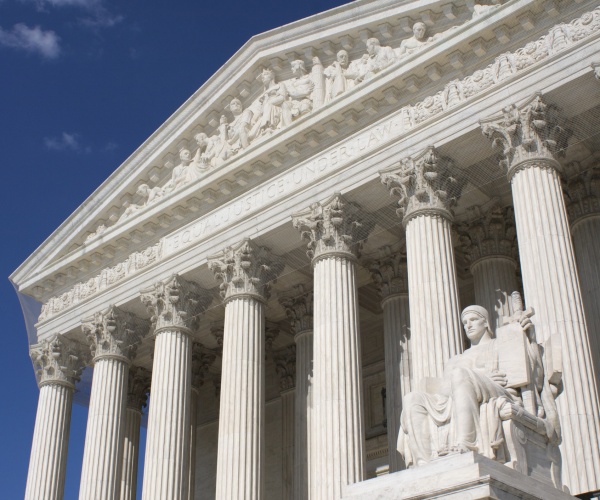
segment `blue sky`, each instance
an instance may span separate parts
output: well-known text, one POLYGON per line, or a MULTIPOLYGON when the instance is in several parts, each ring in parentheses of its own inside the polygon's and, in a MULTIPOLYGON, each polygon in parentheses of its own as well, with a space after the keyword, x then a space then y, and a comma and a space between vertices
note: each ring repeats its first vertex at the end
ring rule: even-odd
MULTIPOLYGON (((7 277, 97 186, 251 36, 267 30, 348 2, 337 0, 303 0, 291 3, 268 0, 171 1, 45 0, 0 0, 0 154, 4 186, 0 199, 4 228, 0 274, 7 277)), ((9 500, 23 498, 37 403, 38 391, 28 353, 27 337, 20 305, 6 277, 1 284, 2 324, 0 406, 0 468, 3 472, 0 497, 9 500)), ((77 499, 86 420, 86 408, 74 406, 65 499, 77 499)))

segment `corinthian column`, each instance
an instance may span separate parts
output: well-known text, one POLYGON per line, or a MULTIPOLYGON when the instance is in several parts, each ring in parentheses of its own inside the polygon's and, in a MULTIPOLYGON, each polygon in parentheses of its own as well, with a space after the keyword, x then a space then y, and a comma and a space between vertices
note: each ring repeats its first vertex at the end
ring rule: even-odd
POLYGON ((380 250, 381 258, 368 264, 373 279, 379 289, 382 299, 385 357, 386 391, 386 411, 388 446, 389 462, 389 473, 395 472, 405 468, 404 462, 397 448, 397 442, 400 425, 400 417, 402 410, 402 397, 410 391, 410 359, 409 336, 410 322, 406 254, 398 251, 394 252, 388 246, 380 250))
POLYGON ((567 145, 568 135, 555 108, 544 103, 539 94, 522 105, 506 107, 503 113, 482 121, 483 133, 496 144, 503 147, 502 168, 506 169, 512 190, 525 298, 527 303, 537 311, 533 319, 538 343, 554 337, 561 339, 563 392, 556 398, 563 430, 562 458, 564 482, 574 495, 600 489, 599 411, 598 396, 595 389, 589 338, 583 308, 583 303, 560 178, 561 166, 557 160, 567 145))
POLYGON ((221 281, 221 294, 225 304, 225 313, 219 422, 216 498, 254 500, 263 498, 264 482, 264 390, 265 330, 264 307, 269 294, 270 283, 283 269, 283 263, 266 249, 257 246, 249 240, 244 240, 237 245, 228 248, 209 258, 209 266, 214 272, 217 280, 221 281))
POLYGON ((600 167, 597 166, 575 175, 568 181, 567 198, 567 210, 571 225, 571 230, 586 318, 588 329, 597 389, 600 388, 600 306, 600 248, 600 167))
POLYGON ((280 378, 280 382, 282 407, 282 460, 283 482, 283 491, 282 500, 293 500, 295 487, 294 478, 294 445, 295 423, 295 391, 296 345, 291 345, 278 351, 273 352, 273 358, 275 362, 276 370, 280 378))
POLYGON ((192 360, 192 334, 196 329, 199 318, 213 298, 194 283, 177 276, 173 277, 155 284, 152 288, 142 291, 141 299, 152 315, 154 329, 155 343, 151 388, 151 396, 144 467, 143 500, 178 500, 187 498, 189 482, 190 431, 192 360))
POLYGON ((374 226, 365 220, 360 208, 337 193, 325 202, 316 204, 292 216, 294 225, 309 242, 307 255, 312 259, 314 274, 314 420, 310 462, 311 500, 328 500, 341 497, 342 486, 364 480, 365 470, 364 431, 362 393, 362 375, 356 276, 356 262, 363 243, 374 226))
POLYGON ((203 385, 208 376, 208 371, 216 359, 216 354, 198 343, 194 343, 192 350, 192 368, 191 391, 190 416, 190 447, 189 470, 188 500, 193 500, 195 492, 196 447, 196 441, 197 415, 199 400, 199 390, 203 385))
POLYGON ((462 224, 457 228, 460 236, 461 248, 471 265, 471 272, 474 278, 475 299, 477 304, 486 308, 490 315, 491 325, 494 330, 502 325, 502 318, 508 318, 512 315, 511 303, 511 293, 518 290, 516 274, 517 262, 516 231, 514 223, 514 215, 512 207, 502 207, 495 205, 482 214, 477 208, 476 214, 469 222, 462 224))
POLYGON ((142 367, 132 367, 129 372, 129 376, 127 398, 124 425, 124 440, 122 456, 122 463, 120 500, 136 500, 137 479, 139 451, 140 427, 143 407, 147 404, 147 394, 150 388, 150 373, 142 367))
POLYGON ((295 296, 284 298, 281 302, 290 321, 296 344, 296 380, 295 385, 294 452, 294 500, 308 500, 310 488, 310 463, 311 457, 310 448, 312 432, 313 392, 312 386, 313 370, 313 291, 306 291, 300 284, 296 290, 295 296))
POLYGON ((452 210, 461 191, 461 183, 451 176, 452 164, 450 160, 440 157, 432 146, 414 157, 402 159, 399 166, 380 173, 382 183, 386 185, 392 193, 400 196, 398 214, 403 216, 403 223, 406 229, 406 236, 410 316, 413 320, 411 326, 411 366, 413 387, 426 377, 441 377, 447 360, 463 350, 454 250, 451 239, 452 210))
POLYGON ((25 500, 58 500, 63 498, 73 393, 77 381, 89 357, 83 347, 61 335, 56 335, 30 347, 30 353, 36 372, 37 381, 40 391, 28 473, 25 500))
POLYGON ((136 355, 137 346, 149 329, 149 322, 112 305, 107 311, 97 313, 91 318, 84 320, 82 327, 91 345, 94 367, 90 399, 79 496, 80 500, 111 500, 119 497, 121 486, 122 454, 124 439, 124 427, 129 368, 131 362, 136 355))

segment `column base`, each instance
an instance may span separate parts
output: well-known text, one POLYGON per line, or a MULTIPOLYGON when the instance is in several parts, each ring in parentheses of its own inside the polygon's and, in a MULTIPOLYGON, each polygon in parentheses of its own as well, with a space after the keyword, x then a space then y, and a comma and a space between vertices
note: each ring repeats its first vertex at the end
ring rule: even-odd
POLYGON ((565 500, 575 498, 549 485, 529 477, 474 452, 448 456, 420 467, 394 473, 344 487, 342 500, 383 500, 436 498, 482 500, 486 499, 519 500, 565 500))

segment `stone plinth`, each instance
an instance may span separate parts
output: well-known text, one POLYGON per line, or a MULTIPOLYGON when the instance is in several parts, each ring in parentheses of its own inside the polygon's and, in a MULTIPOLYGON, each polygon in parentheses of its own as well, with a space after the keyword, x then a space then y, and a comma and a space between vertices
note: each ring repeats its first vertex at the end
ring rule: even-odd
POLYGON ((432 498, 440 498, 456 500, 483 500, 490 499, 515 500, 519 499, 536 500, 566 500, 574 497, 538 480, 523 475, 510 468, 476 453, 471 452, 462 454, 448 456, 419 467, 387 475, 345 487, 343 491, 342 500, 401 500, 432 498))

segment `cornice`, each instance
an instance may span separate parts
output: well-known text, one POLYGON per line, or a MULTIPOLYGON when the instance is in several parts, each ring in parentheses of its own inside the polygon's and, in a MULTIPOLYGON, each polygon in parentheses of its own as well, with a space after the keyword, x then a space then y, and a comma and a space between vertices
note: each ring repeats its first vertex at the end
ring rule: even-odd
MULTIPOLYGON (((293 152, 294 142, 285 144, 295 136, 307 134, 309 127, 321 127, 326 107, 334 118, 345 110, 363 106, 371 117, 377 112, 369 95, 373 92, 386 92, 387 102, 398 102, 398 96, 387 86, 397 82, 400 73, 409 89, 423 86, 423 67, 433 82, 437 81, 443 68, 424 65, 429 57, 450 58, 449 67, 463 64, 458 56, 466 46, 470 48, 463 55, 466 60, 470 49, 485 54, 487 49, 470 42, 491 35, 504 37, 493 31, 494 27, 508 17, 524 13, 535 5, 532 0, 511 0, 501 7, 454 30, 452 38, 443 37, 421 51, 403 59, 402 69, 396 67, 383 72, 366 85, 337 100, 335 106, 325 107, 286 130, 278 132, 281 142, 270 141, 253 150, 254 154, 235 159, 229 168, 224 168, 169 199, 175 210, 157 223, 156 219, 166 208, 166 203, 123 225, 116 231, 108 232, 90 245, 73 251, 51 263, 68 244, 67 239, 80 228, 88 226, 91 220, 99 220, 107 210, 117 217, 110 205, 132 196, 122 192, 123 186, 132 186, 157 176, 155 163, 175 148, 186 129, 190 135, 194 124, 204 114, 208 114, 204 96, 214 94, 231 95, 226 84, 235 80, 234 75, 247 75, 266 62, 272 67, 275 50, 281 51, 281 33, 299 33, 288 38, 295 43, 314 42, 316 31, 323 37, 342 36, 342 27, 352 22, 351 34, 357 45, 365 33, 378 36, 385 43, 384 33, 392 26, 396 32, 405 31, 417 20, 425 20, 430 26, 441 20, 451 26, 454 21, 449 18, 465 10, 463 2, 456 2, 451 10, 444 1, 410 2, 386 2, 362 1, 282 27, 252 39, 187 101, 70 217, 34 253, 11 277, 19 286, 33 294, 32 288, 44 281, 39 297, 47 297, 54 287, 60 289, 61 275, 69 276, 68 268, 78 269, 82 260, 94 261, 94 255, 117 253, 120 248, 131 248, 142 234, 159 234, 163 226, 174 227, 187 210, 192 217, 198 209, 198 202, 204 203, 208 198, 198 191, 199 184, 210 186, 208 196, 224 194, 213 187, 235 172, 243 173, 246 165, 268 165, 271 157, 277 158, 278 149, 285 148, 293 152), (335 15, 340 17, 330 30, 324 29, 335 15), (186 199, 190 204, 189 210, 178 204, 186 199), (38 273, 34 279, 28 279, 34 270, 38 273), (191 193, 202 194, 195 201, 191 193), (388 28, 380 22, 387 18, 388 28), (249 57, 253 49, 257 57, 249 57)), ((319 40, 318 51, 329 50, 325 40, 319 40)), ((210 99, 211 105, 222 102, 222 98, 210 99)), ((307 53, 302 47, 295 47, 296 52, 307 53)), ((294 49, 287 42, 284 51, 294 49)))

